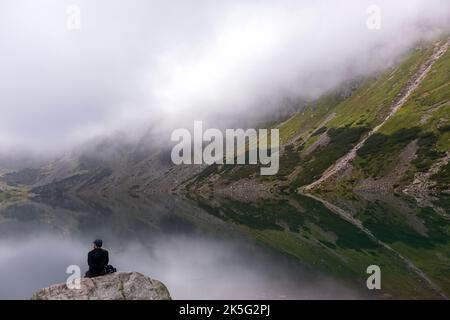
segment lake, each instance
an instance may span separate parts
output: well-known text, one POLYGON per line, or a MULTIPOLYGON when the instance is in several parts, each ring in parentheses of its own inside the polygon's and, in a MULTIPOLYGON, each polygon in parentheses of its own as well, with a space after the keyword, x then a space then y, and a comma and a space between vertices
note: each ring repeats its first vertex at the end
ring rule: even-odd
POLYGON ((205 209, 205 205, 168 195, 161 195, 143 199, 127 198, 86 200, 67 198, 68 199, 29 201, 2 205, 0 211, 0 299, 29 299, 38 289, 65 281, 68 276, 65 272, 68 265, 79 265, 83 272, 87 270, 86 257, 95 238, 102 238, 105 246, 110 252, 110 262, 120 271, 137 271, 164 282, 174 299, 327 299, 331 298, 352 299, 366 297, 365 291, 352 284, 334 278, 282 251, 257 239, 240 224, 221 217, 205 209))

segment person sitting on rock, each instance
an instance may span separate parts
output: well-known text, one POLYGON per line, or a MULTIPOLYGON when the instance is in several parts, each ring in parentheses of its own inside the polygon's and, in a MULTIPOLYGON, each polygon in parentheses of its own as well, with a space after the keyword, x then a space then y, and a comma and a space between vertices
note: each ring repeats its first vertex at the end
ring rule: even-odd
POLYGON ((100 239, 96 239, 93 243, 94 247, 88 254, 88 261, 89 269, 84 276, 91 278, 100 276, 116 272, 116 269, 110 265, 108 265, 109 261, 109 255, 108 251, 102 248, 104 242, 100 239))

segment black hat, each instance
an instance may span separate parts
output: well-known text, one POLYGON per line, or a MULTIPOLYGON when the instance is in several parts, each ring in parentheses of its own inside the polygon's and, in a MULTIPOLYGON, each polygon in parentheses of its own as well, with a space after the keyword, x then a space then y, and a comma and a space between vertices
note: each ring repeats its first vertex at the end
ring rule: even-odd
POLYGON ((102 247, 103 243, 104 242, 100 239, 96 239, 96 240, 92 242, 96 245, 94 246, 101 247, 102 247))

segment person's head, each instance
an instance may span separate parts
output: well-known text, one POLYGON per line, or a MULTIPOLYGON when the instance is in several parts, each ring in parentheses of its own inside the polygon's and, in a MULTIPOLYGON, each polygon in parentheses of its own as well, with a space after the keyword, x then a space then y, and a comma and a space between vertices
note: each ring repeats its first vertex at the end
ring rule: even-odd
POLYGON ((95 239, 93 243, 95 248, 101 248, 103 244, 103 241, 100 239, 95 239))

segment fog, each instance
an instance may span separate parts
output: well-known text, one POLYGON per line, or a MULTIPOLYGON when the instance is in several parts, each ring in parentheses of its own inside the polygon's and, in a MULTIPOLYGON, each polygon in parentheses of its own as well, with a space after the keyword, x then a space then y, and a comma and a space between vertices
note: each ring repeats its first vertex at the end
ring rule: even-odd
POLYGON ((350 79, 375 72, 392 65, 420 40, 430 38, 449 30, 450 2, 446 0, 403 0, 399 1, 325 0, 320 1, 304 0, 261 1, 251 0, 210 1, 204 0, 181 1, 135 0, 129 3, 117 0, 0 0, 0 154, 55 154, 70 150, 96 138, 124 132, 133 140, 149 129, 159 132, 182 126, 191 126, 194 120, 205 120, 212 126, 230 126, 245 119, 258 119, 276 111, 284 99, 312 99, 350 79), (367 28, 367 8, 374 3, 381 9, 380 30, 367 28), (69 4, 76 4, 80 10, 80 30, 67 28, 68 15, 66 11, 69 4))
MULTIPOLYGON (((105 245, 110 245, 110 262, 121 271, 134 271, 141 272, 164 283, 174 299, 356 299, 364 297, 360 293, 314 272, 303 268, 279 256, 272 256, 263 250, 245 242, 234 240, 220 241, 216 239, 190 235, 174 235, 169 237, 163 237, 146 242, 118 239, 105 245)), ((64 273, 69 265, 79 265, 84 273, 87 269, 85 261, 91 242, 87 239, 64 237, 56 234, 44 233, 37 235, 35 231, 33 237, 22 235, 22 239, 1 239, 0 244, 0 299, 29 299, 33 293, 41 288, 65 281, 69 275, 64 273)))

